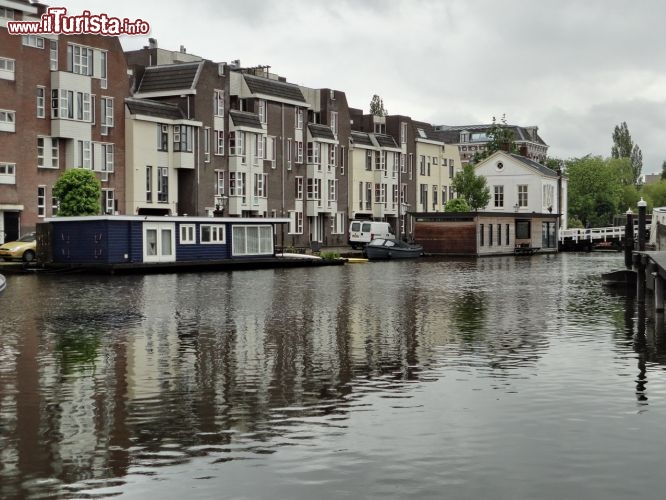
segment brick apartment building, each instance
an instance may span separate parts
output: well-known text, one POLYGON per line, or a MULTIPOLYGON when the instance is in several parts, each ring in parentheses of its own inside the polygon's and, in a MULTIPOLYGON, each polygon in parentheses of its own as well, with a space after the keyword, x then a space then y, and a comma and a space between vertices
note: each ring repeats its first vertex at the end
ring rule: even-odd
POLYGON ((99 211, 107 213, 123 212, 125 203, 125 136, 122 103, 130 91, 124 54, 117 38, 91 35, 9 35, 7 21, 38 19, 47 7, 22 0, 0 0, 0 242, 16 239, 23 233, 34 230, 38 222, 57 213, 57 203, 52 194, 53 184, 67 168, 82 167, 94 171, 102 183, 103 193, 99 211))

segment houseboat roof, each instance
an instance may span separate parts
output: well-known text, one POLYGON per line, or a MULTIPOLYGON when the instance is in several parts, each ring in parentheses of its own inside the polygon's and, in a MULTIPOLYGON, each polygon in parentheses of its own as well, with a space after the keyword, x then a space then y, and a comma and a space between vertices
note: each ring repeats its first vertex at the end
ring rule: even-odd
POLYGON ((131 216, 101 215, 99 216, 74 216, 62 217, 58 216, 44 219, 45 222, 71 222, 94 221, 101 221, 105 220, 109 221, 158 222, 203 223, 207 222, 209 223, 254 224, 289 224, 290 218, 264 218, 210 217, 170 216, 131 216))

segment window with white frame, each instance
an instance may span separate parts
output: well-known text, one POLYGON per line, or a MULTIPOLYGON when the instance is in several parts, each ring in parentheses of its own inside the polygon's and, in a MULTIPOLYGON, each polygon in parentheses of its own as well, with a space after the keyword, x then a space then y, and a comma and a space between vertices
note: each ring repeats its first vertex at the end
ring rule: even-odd
POLYGON ((335 167, 337 162, 336 155, 337 146, 333 144, 329 144, 329 167, 335 167))
POLYGON ((174 125, 173 142, 173 148, 174 152, 186 152, 191 153, 193 150, 193 127, 186 125, 174 125))
POLYGON ((330 124, 333 134, 337 136, 338 132, 338 112, 334 111, 330 111, 330 124))
POLYGON ((375 170, 379 170, 384 171, 386 170, 386 152, 384 151, 379 151, 375 156, 375 170))
POLYGON ((505 207, 504 206, 504 186, 502 185, 495 185, 494 188, 494 207, 499 208, 505 207))
POLYGON ((30 35, 22 35, 22 44, 26 46, 42 49, 44 48, 44 38, 40 36, 30 35))
POLYGON ((196 242, 195 233, 196 235, 195 228, 195 224, 181 224, 179 231, 179 240, 180 244, 195 244, 196 242))
POLYGON ((307 200, 319 200, 320 198, 321 179, 307 178, 307 200))
POLYGON ((518 192, 518 206, 521 207, 527 207, 528 205, 528 186, 526 185, 519 185, 517 186, 518 192))
POLYGON ((214 115, 220 117, 224 117, 224 91, 215 89, 214 92, 213 109, 214 107, 214 115))
POLYGON ((331 202, 335 202, 337 199, 337 182, 339 182, 335 179, 329 179, 328 182, 328 201, 331 202))
POLYGON ((211 156, 211 129, 208 127, 204 127, 204 162, 210 162, 211 156))
POLYGON ((100 51, 100 85, 102 89, 106 89, 108 85, 108 51, 100 51))
POLYGON ((45 167, 45 139, 42 137, 38 137, 37 140, 37 166, 40 167, 45 167))
POLYGON ((255 155, 255 165, 257 159, 263 159, 264 157, 264 153, 266 146, 266 137, 264 136, 257 136, 256 142, 255 155))
POLYGON ((5 7, 0 7, 0 20, 14 20, 14 9, 9 8, 5 7))
POLYGON ((345 230, 345 212, 337 212, 334 216, 332 222, 332 229, 331 234, 344 234, 345 230))
POLYGON ((67 71, 77 74, 91 76, 93 75, 93 49, 86 47, 69 43, 67 47, 67 71))
POLYGON ((15 60, 3 57, 0 57, 0 79, 11 80, 15 80, 15 60))
MULTIPOLYGON (((272 136, 266 137, 265 159, 274 162, 276 158, 276 137, 272 136)), ((275 168, 275 163, 272 167, 275 168)))
POLYGON ((169 184, 168 167, 157 167, 157 203, 168 203, 169 191, 169 184))
POLYGON ((554 204, 554 195, 555 189, 553 185, 549 184, 545 184, 543 187, 543 205, 542 203, 543 208, 552 211, 554 204))
POLYGON ((59 138, 50 138, 51 146, 51 168, 59 169, 59 138))
POLYGON ((232 228, 232 255, 258 255, 273 254, 273 227, 269 225, 234 225, 232 228))
POLYGON ((225 244, 226 240, 225 235, 225 225, 221 224, 201 224, 200 229, 200 240, 201 244, 225 244))
POLYGON ((400 140, 401 144, 406 144, 407 142, 407 123, 405 122, 401 122, 400 135, 400 140))
POLYGON ((246 203, 246 199, 247 195, 246 190, 246 172, 229 172, 229 179, 230 184, 229 195, 234 196, 241 197, 242 203, 246 203))
POLYGON ((76 165, 80 168, 91 169, 91 141, 85 140, 77 140, 77 161, 76 165))
POLYGON ((289 225, 288 234, 303 234, 303 211, 289 211, 289 225))
POLYGON ((267 109, 266 100, 262 99, 258 99, 258 112, 260 123, 265 124, 267 123, 267 109))
POLYGON ((218 155, 224 155, 225 143, 224 135, 224 131, 222 130, 215 130, 216 145, 215 154, 218 155))
POLYGON ((110 97, 103 97, 100 99, 101 107, 100 123, 101 127, 101 135, 108 135, 109 131, 114 125, 114 115, 113 111, 114 103, 114 98, 110 97))
POLYGON ((296 163, 301 164, 303 163, 303 155, 304 151, 303 150, 303 142, 301 141, 296 141, 297 150, 296 151, 296 163))
POLYGON ((340 146, 340 158, 339 162, 340 166, 340 175, 343 176, 345 175, 345 148, 344 146, 340 146))
POLYGON ((303 198, 303 177, 299 176, 295 177, 295 199, 298 200, 302 200, 303 198))
POLYGON ((37 215, 41 218, 45 217, 45 210, 46 190, 46 186, 37 186, 37 215))
POLYGON ((266 174, 260 173, 258 174, 254 174, 254 198, 266 198, 266 174))
POLYGON ((156 124, 157 136, 157 151, 168 152, 169 148, 169 128, 168 124, 158 123, 156 124))
POLYGON ((0 131, 5 132, 15 132, 16 124, 16 112, 12 110, 4 110, 0 109, 0 131))
POLYGON ((241 131, 230 131, 229 134, 229 154, 233 156, 244 156, 245 150, 244 143, 244 139, 245 133, 241 131))
POLYGON ((45 109, 46 89, 40 86, 36 86, 36 116, 39 118, 45 118, 45 109))
POLYGON ((58 71, 58 42, 55 40, 49 40, 50 63, 50 71, 58 71))
POLYGON ((223 196, 225 192, 224 185, 225 174, 224 171, 218 170, 216 170, 215 173, 215 195, 218 196, 223 196))
POLYGON ((287 138, 286 152, 285 150, 286 156, 286 161, 289 169, 291 167, 292 159, 292 140, 290 137, 288 140, 287 138))
POLYGON ((0 184, 16 184, 16 164, 12 163, 0 162, 0 184))
POLYGON ((102 209, 104 214, 111 215, 114 213, 115 208, 114 189, 102 189, 102 209))
POLYGON ((298 129, 302 129, 303 127, 303 109, 297 108, 295 110, 295 128, 298 129))
POLYGON ((146 202, 152 203, 153 197, 153 187, 152 166, 146 166, 146 202))
POLYGON ((114 144, 102 144, 102 171, 110 173, 114 172, 114 144))

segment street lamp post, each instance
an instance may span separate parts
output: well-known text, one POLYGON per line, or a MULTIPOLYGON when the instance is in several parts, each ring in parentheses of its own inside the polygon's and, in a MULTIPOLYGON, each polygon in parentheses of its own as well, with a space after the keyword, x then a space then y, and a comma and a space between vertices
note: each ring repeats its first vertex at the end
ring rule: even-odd
POLYGON ((630 208, 626 213, 625 238, 624 237, 625 257, 625 265, 627 269, 632 269, 632 253, 634 246, 634 237, 633 218, 633 214, 630 208))

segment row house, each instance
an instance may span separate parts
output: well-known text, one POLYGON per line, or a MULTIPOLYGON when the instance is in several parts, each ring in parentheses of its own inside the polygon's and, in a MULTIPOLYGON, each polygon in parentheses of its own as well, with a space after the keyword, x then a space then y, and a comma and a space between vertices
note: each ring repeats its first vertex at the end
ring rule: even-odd
MULTIPOLYGON (((351 194, 350 213, 355 217, 365 217, 391 222, 398 235, 414 234, 411 218, 406 217, 408 212, 442 212, 447 201, 455 196, 452 186, 453 177, 462 167, 457 147, 446 144, 430 124, 414 121, 409 116, 395 115, 383 116, 363 115, 361 111, 353 109, 351 113, 354 130, 352 140, 355 149, 365 151, 365 155, 379 154, 382 159, 386 157, 391 164, 387 172, 395 173, 395 181, 387 185, 386 198, 383 197, 382 184, 375 182, 375 201, 381 208, 390 195, 391 204, 388 212, 370 211, 366 208, 371 195, 368 183, 373 182, 363 170, 362 154, 356 150, 352 157, 355 164, 349 189, 351 194), (379 141, 383 141, 385 152, 381 152, 379 141), (393 199, 397 206, 393 213, 393 199), (360 182, 365 183, 361 193, 360 182)), ((380 168, 384 168, 380 159, 374 163, 380 168)))
POLYGON ((0 0, 0 242, 16 239, 23 233, 34 230, 38 221, 57 214, 58 203, 53 194, 53 185, 61 174, 68 168, 86 168, 95 172, 102 185, 100 213, 123 213, 125 203, 125 132, 122 118, 124 98, 129 95, 129 79, 125 59, 118 38, 92 35, 9 35, 7 21, 37 20, 45 12, 46 6, 22 0, 0 0))
POLYGON ((398 227, 400 211, 400 202, 405 200, 407 184, 401 181, 401 176, 404 172, 404 155, 393 137, 385 134, 380 134, 352 131, 350 144, 349 161, 352 183, 349 188, 349 214, 352 219, 361 219, 380 220, 389 222, 394 228, 398 227))
POLYGON ((447 201, 455 197, 452 181, 455 175, 462 167, 457 147, 451 145, 447 145, 439 138, 431 125, 421 122, 414 122, 415 133, 415 157, 416 161, 415 178, 415 185, 417 192, 415 211, 420 212, 443 212, 447 201))
MULTIPOLYGON (((490 124, 456 126, 440 125, 433 127, 444 141, 457 147, 463 164, 468 164, 476 155, 484 152, 490 139, 488 135, 492 125, 490 124)), ((520 155, 538 162, 544 162, 547 156, 548 146, 539 135, 537 126, 529 126, 505 125, 512 131, 514 143, 520 155)))

